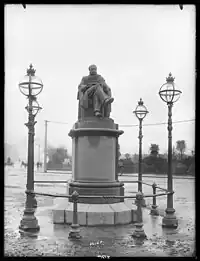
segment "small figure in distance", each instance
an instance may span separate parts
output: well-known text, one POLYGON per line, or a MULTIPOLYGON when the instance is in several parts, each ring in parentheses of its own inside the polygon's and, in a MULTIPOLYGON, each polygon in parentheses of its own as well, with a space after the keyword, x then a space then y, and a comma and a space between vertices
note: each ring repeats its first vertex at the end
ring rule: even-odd
POLYGON ((37 172, 39 170, 40 164, 39 162, 36 163, 37 167, 37 172))
POLYGON ((119 160, 119 164, 118 162, 119 168, 119 172, 120 172, 119 176, 123 176, 122 175, 124 172, 124 165, 122 160, 119 160))

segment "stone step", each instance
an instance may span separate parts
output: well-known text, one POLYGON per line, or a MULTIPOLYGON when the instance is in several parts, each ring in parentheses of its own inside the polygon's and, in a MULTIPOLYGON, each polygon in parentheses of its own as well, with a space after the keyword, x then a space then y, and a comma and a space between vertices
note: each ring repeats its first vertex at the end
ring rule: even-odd
MULTIPOLYGON (((125 200, 125 202, 122 202, 110 204, 89 204, 79 203, 77 204, 78 220, 79 225, 86 226, 110 225, 114 225, 134 223, 137 221, 137 207, 129 200, 125 200)), ((52 210, 53 214, 53 224, 71 224, 73 219, 73 204, 66 199, 55 199, 55 206, 52 210)))

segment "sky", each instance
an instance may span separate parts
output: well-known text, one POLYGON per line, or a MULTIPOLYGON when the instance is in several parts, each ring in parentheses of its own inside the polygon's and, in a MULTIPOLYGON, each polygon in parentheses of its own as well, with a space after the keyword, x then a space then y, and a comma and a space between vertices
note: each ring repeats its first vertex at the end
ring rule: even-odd
MULTIPOLYGON (((194 5, 184 5, 183 10, 177 5, 27 5, 25 10, 22 5, 5 5, 5 130, 5 142, 17 145, 21 154, 25 155, 27 151, 28 131, 24 124, 29 119, 26 111, 27 99, 19 90, 18 84, 23 78, 31 62, 36 70, 36 74, 42 81, 44 85, 42 92, 36 97, 42 109, 36 117, 35 134, 36 144, 40 144, 41 152, 44 147, 44 121, 48 119, 48 144, 54 146, 65 145, 71 153, 72 141, 68 134, 73 125, 77 121, 78 111, 77 90, 82 77, 88 75, 88 68, 92 63, 97 65, 98 74, 102 75, 108 85, 111 89, 114 100, 110 117, 119 125, 124 134, 120 136, 119 141, 122 153, 138 153, 139 146, 138 133, 138 126, 126 127, 122 125, 138 125, 138 120, 133 113, 141 97, 149 112, 143 121, 143 152, 148 154, 150 145, 154 143, 159 145, 160 153, 167 153, 168 139, 167 125, 144 126, 150 124, 167 122, 168 116, 168 107, 161 99, 158 93, 161 86, 166 82, 166 78, 170 72, 175 78, 176 88, 182 91, 180 98, 173 106, 172 115, 172 121, 195 120, 195 51, 196 28, 195 19, 196 11, 194 5), (60 124, 56 122, 63 122, 68 124, 60 124)), ((189 153, 194 149, 195 139, 195 121, 173 124, 173 146, 177 140, 185 140, 189 153)), ((34 145, 36 151, 38 146, 34 145)))

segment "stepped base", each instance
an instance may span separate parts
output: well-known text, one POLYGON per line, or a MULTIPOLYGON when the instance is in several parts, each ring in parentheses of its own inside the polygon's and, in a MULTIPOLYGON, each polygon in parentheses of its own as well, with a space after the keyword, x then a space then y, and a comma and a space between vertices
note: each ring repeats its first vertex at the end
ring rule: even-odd
MULTIPOLYGON (((137 220, 137 207, 129 200, 125 200, 125 202, 116 203, 110 204, 90 204, 78 203, 77 211, 78 213, 78 224, 84 226, 89 226, 112 225, 124 224, 135 223, 137 220)), ((55 199, 56 207, 52 210, 53 214, 53 224, 72 224, 73 216, 73 203, 67 201, 67 199, 55 199)))

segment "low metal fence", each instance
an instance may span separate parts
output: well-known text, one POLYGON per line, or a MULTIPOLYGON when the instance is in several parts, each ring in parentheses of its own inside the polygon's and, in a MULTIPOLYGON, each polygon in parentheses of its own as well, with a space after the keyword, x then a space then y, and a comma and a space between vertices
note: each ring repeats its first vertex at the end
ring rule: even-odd
MULTIPOLYGON (((159 187, 155 182, 153 184, 149 184, 144 182, 138 181, 127 182, 129 183, 136 183, 140 182, 145 185, 151 186, 153 190, 153 194, 146 194, 146 195, 140 192, 140 191, 135 194, 137 195, 130 196, 98 195, 80 195, 75 191, 70 195, 63 194, 41 193, 33 191, 26 191, 27 194, 37 195, 40 196, 44 196, 66 198, 71 198, 73 203, 73 221, 71 225, 71 229, 69 234, 69 238, 75 238, 77 239, 81 237, 80 235, 80 231, 78 221, 78 202, 79 198, 100 198, 108 200, 109 199, 136 199, 136 204, 137 208, 138 218, 136 225, 136 229, 133 235, 133 236, 138 237, 145 237, 145 234, 143 228, 142 214, 141 210, 142 204, 142 200, 145 198, 151 197, 154 199, 153 200, 150 213, 152 215, 159 215, 159 213, 157 209, 156 198, 156 197, 169 195, 174 193, 174 191, 168 191, 167 189, 159 187), (159 190, 165 191, 162 193, 156 193, 156 188, 161 189, 159 190)), ((67 181, 34 181, 34 183, 67 183, 67 181)), ((126 183, 126 180, 122 182, 126 183)))

